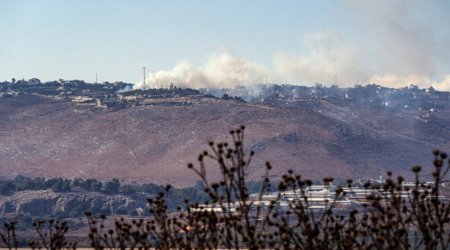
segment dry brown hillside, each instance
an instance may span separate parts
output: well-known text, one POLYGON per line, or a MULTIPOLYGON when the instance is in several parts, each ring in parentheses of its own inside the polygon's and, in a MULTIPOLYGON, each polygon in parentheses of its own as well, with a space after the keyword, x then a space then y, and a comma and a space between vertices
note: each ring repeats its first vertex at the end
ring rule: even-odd
POLYGON ((87 106, 32 96, 0 100, 0 175, 5 176, 19 175, 72 178, 76 177, 106 179, 114 178, 159 183, 170 183, 180 186, 195 184, 196 176, 185 167, 188 162, 195 161, 199 152, 206 148, 209 140, 224 140, 229 130, 244 123, 247 128, 246 140, 248 148, 257 151, 250 171, 251 177, 258 178, 263 172, 264 160, 272 161, 275 176, 288 169, 294 169, 305 177, 318 178, 330 175, 339 178, 350 178, 377 177, 387 170, 393 170, 397 173, 407 173, 413 164, 430 165, 432 148, 450 149, 449 116, 442 114, 425 122, 417 114, 399 113, 380 108, 344 107, 324 101, 317 100, 312 103, 305 103, 305 108, 280 108, 211 98, 189 99, 187 105, 181 106, 158 103, 113 111, 103 111, 87 106))

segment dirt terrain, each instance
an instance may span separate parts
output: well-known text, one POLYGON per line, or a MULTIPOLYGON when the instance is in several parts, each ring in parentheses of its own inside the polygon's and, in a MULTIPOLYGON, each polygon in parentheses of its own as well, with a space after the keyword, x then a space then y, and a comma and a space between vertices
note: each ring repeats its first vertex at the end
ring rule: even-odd
POLYGON ((256 154, 250 170, 250 178, 257 179, 264 173, 264 161, 270 161, 274 167, 273 178, 291 168, 309 178, 321 178, 325 176, 333 176, 337 178, 377 178, 388 170, 401 174, 408 174, 412 165, 419 164, 425 166, 425 171, 430 172, 432 159, 431 150, 435 148, 450 151, 450 112, 445 110, 429 114, 422 111, 398 111, 375 107, 344 105, 323 100, 299 101, 294 108, 280 107, 211 98, 201 98, 183 99, 183 105, 175 105, 171 102, 150 102, 146 105, 112 111, 98 110, 89 105, 78 104, 30 95, 17 98, 0 99, 0 176, 11 177, 18 175, 73 178, 95 178, 103 180, 117 178, 128 181, 149 182, 182 186, 194 185, 197 178, 186 166, 188 162, 195 162, 198 154, 208 147, 209 140, 224 141, 229 130, 242 124, 246 124, 246 141, 248 149, 254 150, 256 154))

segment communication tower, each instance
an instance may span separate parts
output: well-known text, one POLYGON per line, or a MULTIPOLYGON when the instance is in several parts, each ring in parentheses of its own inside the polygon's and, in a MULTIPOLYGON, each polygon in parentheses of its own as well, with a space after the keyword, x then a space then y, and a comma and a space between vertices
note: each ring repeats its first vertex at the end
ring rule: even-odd
POLYGON ((143 89, 145 90, 146 77, 145 68, 144 66, 143 68, 143 89))

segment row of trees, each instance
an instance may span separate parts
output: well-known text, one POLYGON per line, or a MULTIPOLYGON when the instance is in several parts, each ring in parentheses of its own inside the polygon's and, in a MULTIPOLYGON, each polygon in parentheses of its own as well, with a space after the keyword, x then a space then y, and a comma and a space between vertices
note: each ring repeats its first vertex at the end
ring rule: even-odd
MULTIPOLYGON (((6 180, 0 181, 0 195, 11 195, 18 191, 35 190, 45 190, 50 189, 55 192, 59 193, 68 192, 74 192, 87 191, 98 192, 109 195, 121 194, 126 195, 132 195, 137 193, 152 194, 156 194, 164 190, 165 187, 161 185, 151 183, 139 184, 127 184, 117 179, 113 179, 109 181, 100 181, 96 179, 85 179, 77 178, 73 179, 53 178, 47 179, 40 177, 32 178, 19 175, 12 180, 6 180)), ((203 183, 199 181, 193 187, 177 188, 173 188, 170 193, 170 197, 186 197, 198 201, 205 200, 207 196, 204 192, 204 188, 203 183)), ((261 189, 262 182, 258 181, 250 181, 246 183, 248 189, 252 192, 257 192, 261 189)))
POLYGON ((54 178, 46 179, 41 177, 33 178, 18 175, 14 180, 6 180, 0 181, 0 195, 10 195, 17 191, 34 190, 43 190, 50 189, 56 192, 87 191, 100 192, 106 194, 125 194, 130 195, 138 192, 149 193, 156 193, 164 189, 160 185, 148 183, 149 184, 135 184, 137 185, 126 184, 116 179, 104 182, 94 179, 84 179, 78 178, 72 179, 54 178))

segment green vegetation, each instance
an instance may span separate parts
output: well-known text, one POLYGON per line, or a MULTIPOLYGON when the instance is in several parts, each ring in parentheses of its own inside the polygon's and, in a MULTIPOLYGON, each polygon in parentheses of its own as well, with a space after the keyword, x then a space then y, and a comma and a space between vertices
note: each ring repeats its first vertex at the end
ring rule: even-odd
MULTIPOLYGON (((400 176, 394 178, 392 173, 388 173, 385 182, 375 188, 368 182, 366 188, 372 191, 367 195, 366 200, 361 206, 342 210, 338 206, 338 201, 346 197, 347 193, 352 191, 352 181, 348 180, 346 185, 336 188, 334 199, 326 200, 323 208, 318 210, 314 208, 313 201, 304 194, 314 185, 312 180, 304 179, 293 171, 288 171, 278 183, 278 196, 268 202, 264 202, 263 197, 273 185, 268 177, 272 167, 269 162, 265 164, 266 173, 260 185, 257 197, 252 197, 246 179, 247 171, 252 161, 253 152, 246 151, 244 145, 244 127, 231 131, 231 141, 220 143, 209 142, 210 150, 200 153, 197 164, 187 164, 189 168, 197 174, 201 182, 196 187, 202 187, 207 195, 207 199, 201 202, 188 200, 189 191, 177 191, 186 198, 176 211, 169 211, 168 201, 173 194, 172 187, 167 186, 148 199, 150 216, 131 220, 116 217, 114 225, 105 223, 106 216, 87 211, 86 215, 90 231, 88 236, 92 247, 98 249, 269 249, 450 249, 450 203, 441 195, 443 182, 450 169, 450 163, 447 159, 447 154, 437 150, 433 151, 434 159, 433 182, 423 183, 420 178, 421 166, 416 166, 412 168, 416 178, 412 186, 404 186, 404 178, 400 176), (217 181, 209 181, 207 173, 211 166, 206 167, 205 158, 212 159, 221 172, 221 179, 217 181), (289 191, 294 195, 294 199, 283 199, 283 193, 289 191), (281 201, 288 204, 282 208, 278 205, 281 201)), ((30 247, 52 249, 75 248, 76 244, 67 240, 65 236, 68 230, 67 223, 48 220, 44 230, 45 220, 33 223, 39 239, 30 242, 30 247)), ((15 222, 7 222, 0 236, 5 246, 11 249, 18 245, 15 235, 15 222)), ((113 180, 105 187, 104 191, 115 192, 123 187, 113 180)), ((325 177, 322 184, 327 187, 334 179, 330 177, 325 177)), ((122 190, 130 188, 124 185, 122 190)))
MULTIPOLYGON (((124 183, 117 179, 103 182, 95 179, 85 179, 77 178, 70 180, 69 179, 55 178, 46 179, 41 177, 35 178, 25 177, 20 175, 12 180, 6 180, 0 181, 0 195, 11 195, 18 191, 35 190, 45 190, 50 189, 54 192, 58 193, 71 192, 84 192, 86 191, 97 192, 108 195, 115 195, 119 194, 126 195, 133 195, 138 193, 147 194, 157 194, 164 190, 165 186, 150 183, 140 184, 130 184, 124 183)), ((204 191, 204 187, 202 182, 198 182, 194 187, 176 188, 171 189, 169 196, 171 198, 175 201, 181 197, 197 201, 205 201, 208 197, 204 191)), ((246 183, 248 189, 252 192, 257 192, 261 189, 262 182, 258 181, 250 181, 246 183)), ((170 205, 171 209, 177 206, 171 206, 170 205)))
POLYGON ((59 178, 55 178, 45 179, 40 177, 36 178, 31 178, 18 175, 14 180, 6 180, 0 181, 0 195, 11 195, 15 192, 29 190, 43 190, 50 189, 56 193, 75 191, 89 191, 98 192, 106 194, 133 194, 138 192, 151 193, 156 193, 163 189, 161 185, 151 184, 133 185, 121 183, 117 178, 110 181, 102 182, 95 179, 82 179, 78 178, 71 180, 59 178))

